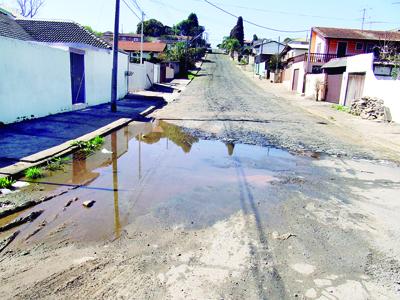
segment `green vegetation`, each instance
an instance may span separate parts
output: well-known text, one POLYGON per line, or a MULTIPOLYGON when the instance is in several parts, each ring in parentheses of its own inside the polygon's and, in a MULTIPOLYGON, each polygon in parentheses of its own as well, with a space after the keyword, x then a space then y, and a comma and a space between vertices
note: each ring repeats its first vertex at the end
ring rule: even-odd
POLYGON ((91 154, 100 148, 104 143, 104 138, 99 136, 95 137, 95 138, 88 141, 77 141, 72 143, 72 146, 74 146, 87 155, 91 154))
POLYGON ((67 161, 71 160, 70 159, 66 157, 65 158, 57 157, 59 158, 54 158, 47 162, 47 164, 45 168, 50 171, 64 170, 64 165, 67 161))
POLYGON ((4 177, 6 178, 0 178, 0 188, 3 189, 8 189, 12 187, 12 184, 16 183, 15 182, 15 181, 8 177, 4 177))
POLYGON ((233 58, 234 53, 235 51, 239 51, 241 48, 240 42, 237 39, 228 37, 224 37, 223 41, 220 47, 223 49, 224 49, 229 52, 232 58, 233 58))
POLYGON ((89 26, 84 26, 85 29, 91 33, 95 35, 95 36, 100 38, 103 35, 102 32, 97 31, 91 28, 93 27, 89 26))
POLYGON ((31 167, 25 171, 25 176, 29 179, 36 179, 44 177, 44 175, 42 169, 35 167, 31 167))
POLYGON ((237 21, 237 23, 233 28, 230 33, 230 37, 231 39, 235 39, 239 41, 241 47, 243 47, 244 43, 244 33, 243 18, 240 16, 237 21))
POLYGON ((350 109, 347 107, 342 105, 336 104, 335 104, 331 106, 332 108, 338 110, 336 111, 341 111, 345 112, 350 113, 350 109))

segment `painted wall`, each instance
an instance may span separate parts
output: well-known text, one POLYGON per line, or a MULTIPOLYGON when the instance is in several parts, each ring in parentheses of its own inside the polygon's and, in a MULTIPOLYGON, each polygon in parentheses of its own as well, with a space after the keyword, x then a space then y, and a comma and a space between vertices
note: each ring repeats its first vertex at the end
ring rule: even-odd
MULTIPOLYGON (((112 60, 112 52, 107 50, 93 50, 85 51, 85 67, 86 103, 89 105, 95 105, 108 102, 110 101, 111 93, 112 60)), ((128 55, 119 52, 118 61, 118 79, 117 90, 118 99, 123 98, 127 93, 127 81, 125 73, 128 69, 128 55)))
POLYGON ((72 103, 70 71, 70 52, 34 43, 1 37, 0 38, 0 122, 9 123, 22 120, 24 118, 36 118, 72 109, 72 103))
POLYGON ((389 77, 376 77, 373 72, 373 63, 374 57, 372 53, 368 54, 364 54, 350 57, 347 58, 347 67, 346 71, 343 75, 342 87, 340 97, 340 104, 344 105, 347 87, 348 77, 349 73, 365 73, 365 80, 364 89, 362 93, 363 96, 376 97, 384 100, 384 104, 389 108, 392 116, 392 120, 396 122, 400 122, 400 80, 393 80, 389 77))
POLYGON ((154 68, 154 64, 148 62, 144 62, 144 64, 136 64, 130 63, 129 66, 129 70, 133 72, 133 75, 129 77, 128 84, 128 91, 134 93, 132 92, 148 89, 153 85, 154 81, 155 73, 154 68))
MULTIPOLYGON (((306 77, 306 81, 305 96, 314 99, 316 99, 317 89, 316 87, 318 83, 318 87, 319 86, 325 82, 325 74, 307 74, 306 77)), ((324 96, 324 91, 325 90, 321 89, 318 92, 318 98, 319 100, 323 100, 324 96)))
POLYGON ((353 40, 347 40, 333 39, 329 39, 328 46, 329 48, 328 53, 331 54, 337 54, 337 49, 339 40, 340 41, 347 42, 347 46, 346 55, 356 55, 365 53, 365 50, 366 44, 364 41, 360 41, 363 45, 363 49, 357 50, 356 47, 357 41, 353 40))

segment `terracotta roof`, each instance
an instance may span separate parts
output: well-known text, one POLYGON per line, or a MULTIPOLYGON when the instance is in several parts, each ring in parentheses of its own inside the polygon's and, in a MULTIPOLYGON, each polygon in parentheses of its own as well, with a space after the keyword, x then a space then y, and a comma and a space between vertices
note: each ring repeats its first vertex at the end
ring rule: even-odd
POLYGON ((396 31, 381 31, 367 30, 353 29, 341 28, 319 27, 314 27, 313 30, 321 35, 326 38, 334 38, 364 40, 381 40, 400 41, 400 32, 396 31))
POLYGON ((75 22, 67 21, 38 20, 30 19, 16 19, 15 21, 31 36, 32 36, 35 41, 49 43, 80 43, 89 45, 94 47, 106 49, 112 48, 104 41, 88 31, 83 27, 75 22))
MULTIPOLYGON (((146 52, 162 52, 164 51, 166 47, 166 43, 152 42, 144 42, 143 45, 143 51, 146 52)), ((119 41, 119 48, 123 50, 128 52, 139 51, 141 50, 141 43, 139 42, 123 41, 119 41)))

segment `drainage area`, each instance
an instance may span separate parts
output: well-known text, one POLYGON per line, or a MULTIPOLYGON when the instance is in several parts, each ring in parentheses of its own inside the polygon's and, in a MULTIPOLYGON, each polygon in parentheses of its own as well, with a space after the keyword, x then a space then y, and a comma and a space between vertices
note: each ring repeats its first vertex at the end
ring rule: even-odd
POLYGON ((274 198, 269 196, 268 190, 278 179, 279 174, 293 171, 301 165, 307 165, 312 158, 295 156, 280 149, 239 144, 225 143, 218 141, 201 140, 184 132, 180 127, 161 121, 153 123, 134 123, 108 135, 101 150, 87 157, 77 153, 70 156, 70 160, 62 171, 56 171, 36 182, 41 188, 53 192, 66 187, 76 188, 64 194, 21 213, 18 217, 28 215, 34 211, 44 210, 42 214, 34 221, 13 229, 21 231, 15 243, 39 241, 50 239, 80 241, 108 241, 120 238, 127 226, 135 231, 163 229, 186 229, 207 227, 240 211, 248 212, 260 215, 264 218, 268 217, 268 206, 264 203, 274 203, 274 198), (88 201, 95 201, 91 207, 86 207, 82 204, 88 201))

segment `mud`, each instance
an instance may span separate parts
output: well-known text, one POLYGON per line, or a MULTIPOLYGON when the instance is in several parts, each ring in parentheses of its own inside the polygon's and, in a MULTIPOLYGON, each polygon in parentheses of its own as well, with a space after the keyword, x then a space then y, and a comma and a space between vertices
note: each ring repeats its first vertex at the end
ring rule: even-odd
MULTIPOLYGON (((128 126, 108 136, 103 149, 88 157, 73 156, 63 171, 55 172, 35 183, 40 192, 52 193, 68 187, 68 192, 20 213, 14 218, 27 216, 34 210, 45 211, 34 221, 0 234, 1 241, 18 232, 0 256, 0 291, 4 299, 19 298, 46 299, 58 298, 122 299, 399 299, 399 212, 400 174, 397 164, 378 160, 348 159, 356 153, 367 153, 372 157, 376 152, 365 149, 362 144, 340 141, 335 147, 346 153, 342 158, 332 156, 320 147, 315 153, 308 142, 322 140, 318 135, 302 140, 299 147, 288 151, 280 144, 275 147, 262 131, 245 127, 257 122, 228 121, 186 122, 184 128, 162 121, 128 126), (231 138, 244 132, 254 132, 239 138, 250 143, 238 143, 239 139, 231 138), (92 208, 84 208, 82 202, 96 200, 92 208), (200 130, 209 134, 209 138, 192 133, 200 130)), ((226 102, 208 104, 214 108, 240 115, 240 107, 250 107, 251 103, 238 96, 235 100, 245 105, 237 107, 226 102)), ((200 87, 207 91, 208 77, 197 77, 181 99, 194 98, 200 87)), ((191 118, 194 112, 178 101, 170 106, 176 108, 176 118, 191 118)), ((285 139, 300 137, 289 125, 286 133, 282 127, 275 133, 285 139)), ((326 144, 338 142, 336 134, 332 139, 329 130, 325 134, 326 144)), ((204 105, 204 97, 188 99, 197 105, 204 105)), ((31 193, 30 186, 20 192, 20 196, 31 193)), ((199 110, 197 118, 203 118, 203 110, 199 110)), ((214 77, 223 75, 213 70, 214 77)))

